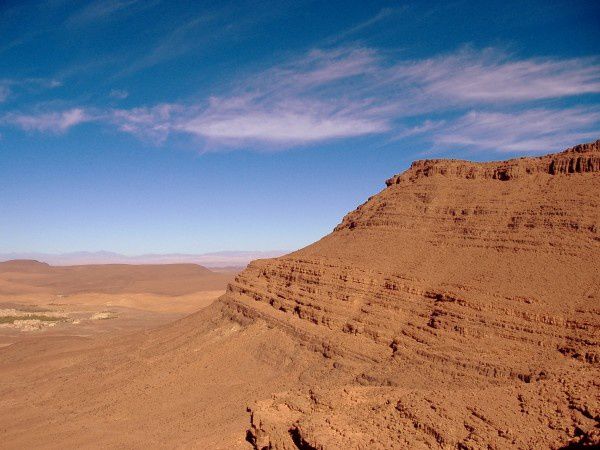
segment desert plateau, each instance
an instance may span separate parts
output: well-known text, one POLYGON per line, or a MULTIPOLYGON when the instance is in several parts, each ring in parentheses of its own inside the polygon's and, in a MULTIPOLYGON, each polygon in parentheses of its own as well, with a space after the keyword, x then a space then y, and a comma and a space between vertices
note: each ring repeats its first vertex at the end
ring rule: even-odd
POLYGON ((233 279, 236 269, 213 271, 194 264, 142 265, 121 265, 117 264, 70 266, 57 267, 31 260, 13 260, 0 263, 0 346, 5 346, 26 338, 43 338, 65 336, 88 336, 109 331, 113 334, 156 326, 179 318, 209 304, 223 293, 228 282, 233 279))
MULTIPOLYGON (((293 449, 378 448, 570 448, 600 443, 599 334, 600 256, 600 145, 599 141, 547 156, 486 163, 451 160, 415 161, 410 169, 387 180, 385 189, 345 216, 332 233, 308 247, 279 258, 255 261, 230 281, 226 292, 211 304, 190 315, 154 328, 120 335, 98 335, 92 339, 65 335, 18 341, 0 349, 0 426, 3 448, 138 448, 145 447, 293 449)), ((185 296, 179 312, 189 311, 190 290, 217 289, 228 274, 206 279, 201 267, 157 266, 151 280, 134 280, 139 268, 129 268, 126 284, 116 268, 87 267, 81 275, 73 276, 71 267, 51 276, 45 273, 56 270, 37 262, 2 263, 3 295, 66 295, 60 300, 75 309, 93 303, 80 293, 83 285, 95 286, 114 306, 130 307, 117 300, 127 292, 185 296)), ((151 296, 146 310, 161 310, 151 296)))

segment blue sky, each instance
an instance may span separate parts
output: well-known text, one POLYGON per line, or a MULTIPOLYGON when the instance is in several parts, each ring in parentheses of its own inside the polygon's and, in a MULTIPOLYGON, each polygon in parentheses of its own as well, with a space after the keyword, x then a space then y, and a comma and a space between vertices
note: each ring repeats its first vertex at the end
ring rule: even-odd
POLYGON ((296 249, 330 232, 344 214, 381 189, 386 178, 407 168, 412 160, 429 157, 451 157, 487 160, 554 151, 600 137, 600 7, 597 1, 400 2, 382 1, 273 1, 191 2, 151 0, 82 1, 1 1, 0 11, 0 252, 56 252, 109 250, 128 254, 244 250, 296 249))

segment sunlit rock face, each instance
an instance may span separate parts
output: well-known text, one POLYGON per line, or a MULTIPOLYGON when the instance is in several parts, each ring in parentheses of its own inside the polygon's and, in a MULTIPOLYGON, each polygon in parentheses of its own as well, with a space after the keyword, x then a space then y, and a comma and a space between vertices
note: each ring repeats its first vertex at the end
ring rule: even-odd
POLYGON ((248 438, 257 448, 482 448, 550 448, 599 442, 600 294, 600 140, 548 156, 487 163, 447 160, 417 161, 405 172, 388 179, 386 188, 346 216, 330 235, 297 252, 276 259, 255 261, 233 281, 220 303, 227 316, 244 323, 261 321, 293 338, 299 345, 297 360, 309 354, 320 356, 312 377, 309 369, 298 389, 276 394, 250 406, 251 422, 248 438))

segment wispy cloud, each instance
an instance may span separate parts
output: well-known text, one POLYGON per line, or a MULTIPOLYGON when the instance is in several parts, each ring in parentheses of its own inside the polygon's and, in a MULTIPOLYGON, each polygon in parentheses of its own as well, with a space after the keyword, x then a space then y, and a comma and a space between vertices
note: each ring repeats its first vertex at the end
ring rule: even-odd
POLYGON ((72 26, 84 26, 88 24, 109 18, 118 14, 123 14, 136 12, 141 9, 145 9, 155 5, 158 1, 124 0, 95 0, 88 4, 68 18, 66 24, 72 26))
POLYGON ((130 133, 142 139, 151 141, 159 144, 165 141, 169 134, 173 129, 176 117, 186 112, 187 108, 180 105, 172 104, 161 104, 150 108, 144 107, 129 109, 119 109, 111 111, 106 117, 113 124, 122 132, 130 133))
POLYGON ((116 74, 115 78, 124 77, 187 55, 197 59, 203 55, 212 53, 226 45, 251 39, 255 32, 260 32, 260 26, 276 20, 289 17, 292 11, 301 7, 306 2, 302 0, 293 2, 269 1, 259 4, 255 2, 215 2, 211 5, 205 5, 201 11, 189 16, 183 21, 159 33, 155 41, 150 43, 143 53, 128 60, 125 68, 116 74))
POLYGON ((110 91, 109 96, 112 98, 120 100, 126 99, 129 95, 129 92, 125 90, 121 89, 114 89, 110 91))
MULTIPOLYGON (((478 52, 462 49, 452 54, 419 61, 402 61, 390 64, 381 54, 373 49, 355 47, 310 51, 305 55, 246 79, 227 96, 213 97, 207 107, 186 122, 176 124, 175 130, 189 132, 224 145, 238 145, 252 143, 297 144, 392 131, 397 133, 404 118, 424 116, 424 124, 407 131, 412 135, 427 133, 438 136, 437 145, 450 144, 453 135, 458 145, 460 135, 464 145, 486 147, 485 140, 495 149, 513 150, 519 141, 529 141, 528 136, 540 139, 540 144, 545 146, 549 138, 576 134, 584 137, 591 131, 586 127, 598 121, 597 114, 585 114, 585 108, 552 111, 539 109, 515 115, 505 112, 514 105, 550 98, 562 98, 600 92, 600 65, 595 58, 561 60, 543 59, 514 60, 501 52, 489 49, 478 52), (460 121, 434 121, 426 116, 431 112, 457 113, 474 107, 485 108, 479 113, 469 113, 460 121), (503 140, 493 132, 503 121, 516 126, 510 134, 511 125, 506 127, 503 140), (526 121, 541 123, 553 130, 553 134, 531 125, 525 126, 526 121), (550 127, 550 121, 565 120, 550 127), (445 133, 436 132, 443 124, 445 133), (492 126, 493 118, 497 119, 497 127, 492 126)), ((539 150, 528 142, 522 149, 539 150)))
POLYGON ((388 119, 380 114, 378 105, 366 98, 350 98, 344 84, 356 77, 362 77, 376 67, 375 56, 369 49, 341 49, 330 52, 315 50, 298 59, 248 78, 240 85, 235 87, 229 96, 211 97, 207 107, 196 116, 178 125, 176 129, 188 132, 225 145, 236 145, 253 143, 272 144, 300 144, 337 138, 350 137, 383 132, 389 128, 388 119))
POLYGON ((18 96, 22 92, 33 92, 48 89, 52 89, 61 86, 61 82, 55 79, 35 78, 25 78, 19 79, 9 78, 0 79, 0 104, 12 97, 18 96))
POLYGON ((251 100, 235 102, 232 98, 224 102, 216 100, 212 102, 212 106, 201 114, 177 126, 177 130, 188 132, 222 144, 236 146, 240 144, 263 143, 276 144, 300 144, 337 138, 358 136, 386 131, 389 127, 386 121, 359 111, 343 110, 337 111, 329 105, 312 102, 281 103, 270 106, 262 105, 251 100), (239 103, 233 107, 231 103, 239 103))
MULTIPOLYGON (((330 140, 377 134, 385 134, 395 140, 416 137, 440 147, 458 146, 503 151, 538 151, 583 139, 599 131, 599 112, 593 101, 583 102, 576 108, 572 105, 583 96, 600 92, 600 63, 597 58, 561 59, 540 58, 518 59, 494 49, 475 50, 464 48, 452 53, 420 60, 390 60, 390 56, 371 48, 353 46, 327 49, 315 49, 267 69, 236 80, 205 100, 152 105, 128 109, 106 109, 93 118, 109 122, 121 131, 161 144, 172 134, 194 135, 211 148, 285 148, 330 140), (557 107, 556 99, 567 106, 557 107)), ((92 117, 81 108, 78 114, 48 113, 37 116, 11 115, 11 122, 22 128, 43 131, 65 130, 92 117)), ((114 91, 112 97, 124 96, 114 91)))
POLYGON ((559 60, 536 58, 521 60, 515 60, 505 53, 490 49, 478 52, 466 48, 456 53, 423 60, 397 64, 392 70, 393 75, 390 81, 418 89, 429 97, 464 102, 494 103, 499 102, 515 102, 555 98, 600 92, 600 61, 596 58, 563 59, 559 60))
POLYGON ((366 20, 350 28, 335 36, 328 41, 330 43, 335 43, 359 34, 370 28, 403 12, 407 10, 407 6, 400 6, 402 7, 390 8, 384 8, 378 11, 378 13, 366 20))
POLYGON ((197 31, 208 28, 219 16, 219 12, 208 12, 197 17, 195 17, 180 25, 165 35, 161 37, 159 41, 142 56, 129 63, 127 68, 118 73, 116 77, 127 75, 143 70, 182 56, 204 43, 209 39, 217 36, 222 33, 225 26, 210 29, 210 33, 205 33, 199 36, 197 31))
POLYGON ((579 107, 563 109, 535 109, 512 113, 488 112, 471 111, 453 122, 442 124, 425 137, 431 140, 435 146, 445 148, 472 148, 498 151, 527 152, 544 151, 563 148, 585 139, 597 139, 600 135, 600 109, 579 107))
POLYGON ((331 89, 331 83, 338 81, 360 76, 375 76, 381 62, 378 53, 372 49, 356 47, 338 48, 331 50, 325 50, 317 49, 309 51, 306 55, 262 73, 250 80, 252 86, 261 90, 268 87, 282 89, 292 89, 296 91, 305 91, 311 88, 323 87, 328 84, 331 89))
POLYGON ((0 85, 0 103, 4 102, 9 97, 10 93, 10 89, 8 86, 1 84, 0 85))
POLYGON ((401 130, 393 136, 391 140, 394 141, 413 136, 417 136, 431 133, 440 129, 448 123, 444 120, 434 120, 426 119, 420 124, 415 126, 407 127, 401 130))
POLYGON ((20 114, 10 113, 3 116, 1 120, 2 122, 11 124, 27 131, 32 131, 58 133, 63 133, 72 127, 81 123, 93 120, 93 117, 87 113, 84 109, 78 108, 74 108, 59 112, 49 112, 37 114, 20 114))

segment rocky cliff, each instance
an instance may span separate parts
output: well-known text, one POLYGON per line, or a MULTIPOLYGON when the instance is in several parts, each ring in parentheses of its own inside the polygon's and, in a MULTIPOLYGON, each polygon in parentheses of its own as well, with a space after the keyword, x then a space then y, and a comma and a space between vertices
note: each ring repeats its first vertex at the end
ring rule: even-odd
POLYGON ((384 190, 347 215, 331 234, 305 249, 277 259, 255 261, 234 280, 220 304, 230 317, 242 322, 259 320, 294 337, 306 351, 321 355, 323 366, 299 388, 250 405, 249 440, 258 448, 471 448, 549 448, 600 443, 600 140, 548 156, 487 163, 446 160, 417 161, 405 172, 389 179, 384 190))

